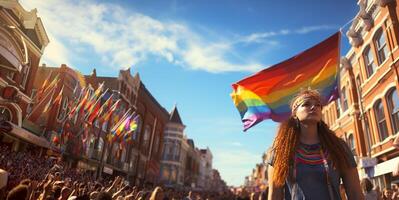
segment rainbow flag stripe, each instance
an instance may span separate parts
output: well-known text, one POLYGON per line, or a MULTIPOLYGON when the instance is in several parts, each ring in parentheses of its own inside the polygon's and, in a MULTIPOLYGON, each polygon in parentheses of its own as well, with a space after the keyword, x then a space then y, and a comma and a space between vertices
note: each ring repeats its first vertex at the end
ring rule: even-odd
POLYGON ((292 98, 299 92, 301 88, 308 88, 317 89, 321 94, 323 98, 322 103, 326 104, 334 100, 338 97, 338 93, 337 78, 339 66, 339 54, 340 32, 338 32, 315 46, 289 59, 261 71, 236 83, 232 84, 233 90, 231 97, 241 116, 242 121, 244 125, 244 131, 264 120, 271 119, 276 122, 280 122, 286 120, 291 114, 289 103, 292 98))

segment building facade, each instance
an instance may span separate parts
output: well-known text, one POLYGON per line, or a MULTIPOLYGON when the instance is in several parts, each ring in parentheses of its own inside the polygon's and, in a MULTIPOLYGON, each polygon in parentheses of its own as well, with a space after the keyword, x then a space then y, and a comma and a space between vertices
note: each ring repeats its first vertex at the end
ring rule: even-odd
POLYGON ((198 182, 197 184, 200 189, 207 191, 211 190, 210 185, 210 184, 212 181, 212 164, 213 156, 211 150, 208 148, 204 149, 200 149, 200 156, 201 154, 200 161, 199 174, 198 182))
POLYGON ((399 162, 399 151, 391 145, 399 130, 399 116, 398 75, 399 59, 398 43, 399 33, 397 0, 361 0, 357 2, 360 8, 347 33, 351 47, 348 53, 341 59, 340 76, 340 99, 326 106, 323 110, 323 118, 338 135, 347 142, 358 162, 358 168, 361 178, 366 177, 370 178, 374 183, 382 188, 390 187, 391 183, 399 181, 399 177, 392 175, 393 166, 399 162))
POLYGON ((40 60, 45 48, 49 42, 47 35, 41 20, 37 15, 37 9, 29 11, 25 10, 17 0, 1 1, 0 4, 0 95, 0 118, 9 122, 13 129, 8 133, 0 135, 2 142, 11 144, 13 149, 17 150, 33 144, 38 145, 42 147, 49 148, 47 141, 35 134, 23 128, 23 122, 27 113, 28 106, 33 102, 32 95, 33 84, 40 60))
POLYGON ((161 180, 164 184, 172 186, 183 186, 184 174, 184 166, 183 164, 185 160, 186 154, 182 145, 186 139, 184 132, 185 126, 182 121, 176 106, 171 110, 169 121, 166 126, 164 134, 163 155, 162 155, 160 175, 161 175, 161 180))
POLYGON ((156 100, 141 81, 137 72, 133 77, 128 69, 126 70, 120 70, 119 77, 101 77, 97 75, 95 69, 90 76, 86 76, 87 84, 97 85, 104 84, 104 89, 111 93, 115 99, 122 99, 119 108, 107 126, 102 127, 104 133, 93 143, 97 146, 95 150, 102 158, 98 169, 101 175, 116 175, 120 174, 129 177, 130 181, 136 184, 141 184, 147 182, 155 184, 159 182, 160 161, 162 149, 164 128, 169 117, 169 115, 166 111, 156 100), (130 142, 126 143, 121 140, 109 142, 107 136, 111 127, 120 120, 123 114, 129 110, 139 117, 137 118, 138 127, 130 142))

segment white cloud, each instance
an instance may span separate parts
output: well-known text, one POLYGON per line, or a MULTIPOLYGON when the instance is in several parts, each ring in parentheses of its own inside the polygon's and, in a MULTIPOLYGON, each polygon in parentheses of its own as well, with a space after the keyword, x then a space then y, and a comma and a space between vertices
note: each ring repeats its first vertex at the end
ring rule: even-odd
POLYGON ((262 65, 258 63, 246 61, 239 63, 229 61, 225 56, 234 54, 231 44, 221 41, 209 41, 198 33, 191 31, 187 25, 171 22, 163 22, 140 13, 129 10, 114 4, 102 3, 91 1, 79 1, 75 0, 65 1, 50 0, 46 1, 36 0, 24 0, 20 2, 28 9, 37 8, 39 17, 41 17, 47 32, 52 35, 50 43, 43 56, 44 60, 55 64, 62 63, 72 64, 71 59, 81 60, 84 55, 66 50, 74 49, 78 46, 83 46, 89 50, 93 50, 97 54, 92 57, 101 57, 100 61, 110 61, 103 64, 112 68, 121 68, 134 65, 138 63, 149 59, 153 56, 160 57, 171 63, 180 65, 186 68, 217 73, 228 71, 258 71, 262 65))
POLYGON ((45 51, 46 51, 46 56, 42 58, 42 63, 45 63, 51 66, 59 66, 62 64, 66 64, 70 63, 68 51, 66 47, 60 41, 50 34, 48 34, 48 35, 50 42, 45 51))
POLYGON ((279 31, 274 31, 258 33, 254 33, 247 36, 243 36, 238 39, 238 42, 247 43, 260 43, 267 42, 263 39, 269 38, 275 36, 287 35, 292 34, 306 34, 311 32, 327 30, 338 29, 336 26, 325 25, 321 25, 319 26, 310 26, 292 30, 287 29, 283 29, 279 31))
POLYGON ((334 28, 330 26, 314 26, 293 30, 286 29, 274 32, 255 33, 248 36, 241 37, 237 40, 210 40, 198 32, 194 32, 190 27, 184 24, 173 22, 166 22, 152 18, 141 13, 124 8, 115 4, 101 3, 90 0, 84 1, 72 0, 68 1, 50 0, 22 0, 21 2, 25 8, 30 9, 37 8, 39 17, 41 17, 51 41, 43 56, 43 60, 54 65, 65 63, 73 66, 72 60, 78 60, 87 59, 84 54, 72 51, 82 45, 88 53, 93 51, 97 54, 88 59, 98 58, 104 65, 113 68, 125 68, 156 57, 162 58, 170 63, 180 65, 187 69, 202 70, 215 73, 230 71, 248 71, 252 72, 260 70, 264 65, 255 61, 239 58, 243 62, 235 62, 226 57, 232 56, 237 58, 234 47, 238 43, 259 43, 268 42, 272 45, 279 44, 275 41, 265 41, 263 39, 278 35, 297 34, 304 34, 309 32, 334 28))

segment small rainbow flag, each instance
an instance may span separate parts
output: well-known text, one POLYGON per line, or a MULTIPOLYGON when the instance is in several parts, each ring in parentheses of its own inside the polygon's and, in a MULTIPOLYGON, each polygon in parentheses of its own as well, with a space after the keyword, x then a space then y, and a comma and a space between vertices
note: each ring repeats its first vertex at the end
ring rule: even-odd
POLYGON ((338 32, 315 46, 289 59, 261 71, 236 83, 232 84, 233 90, 231 96, 235 105, 239 111, 244 125, 244 131, 264 120, 271 119, 276 122, 280 122, 285 120, 291 115, 290 104, 291 99, 299 92, 301 88, 308 88, 317 89, 321 94, 323 98, 322 103, 326 104, 338 98, 337 74, 339 67, 339 54, 340 32, 338 32))

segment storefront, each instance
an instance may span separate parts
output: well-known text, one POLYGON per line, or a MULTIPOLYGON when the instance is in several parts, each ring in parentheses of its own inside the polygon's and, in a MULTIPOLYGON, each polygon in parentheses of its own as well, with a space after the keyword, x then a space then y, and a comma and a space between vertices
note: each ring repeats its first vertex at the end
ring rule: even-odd
POLYGON ((399 176, 395 176, 394 177, 392 172, 396 169, 398 164, 399 164, 399 157, 396 157, 377 164, 377 160, 376 158, 372 158, 360 159, 359 166, 361 170, 359 171, 360 177, 361 178, 368 178, 372 181, 375 186, 379 186, 381 189, 386 188, 390 188, 392 182, 396 182, 399 180, 399 176))
POLYGON ((22 128, 10 122, 3 122, 8 124, 11 128, 9 131, 1 131, 2 134, 1 141, 2 142, 11 144, 14 151, 18 151, 24 148, 25 146, 30 145, 38 146, 44 148, 44 150, 49 149, 51 148, 50 144, 45 138, 37 136, 29 131, 22 128))

